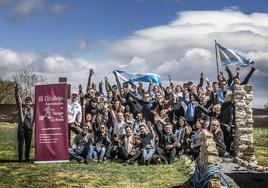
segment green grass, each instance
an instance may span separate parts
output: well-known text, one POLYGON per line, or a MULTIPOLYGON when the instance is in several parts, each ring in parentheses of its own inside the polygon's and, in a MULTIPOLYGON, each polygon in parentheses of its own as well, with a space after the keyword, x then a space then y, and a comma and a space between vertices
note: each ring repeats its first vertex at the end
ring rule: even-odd
POLYGON ((258 128, 260 129, 255 129, 254 132, 255 152, 256 150, 255 154, 259 165, 266 166, 268 166, 268 129, 264 128, 258 128))
POLYGON ((164 165, 156 166, 124 166, 115 162, 100 164, 93 163, 89 165, 79 164, 74 161, 70 163, 60 164, 26 164, 12 163, 0 164, 0 187, 170 187, 183 184, 188 180, 188 170, 181 160, 172 165, 162 166, 164 165))
MULTIPOLYGON (((121 164, 114 162, 110 162, 103 164, 99 164, 93 163, 89 165, 80 164, 75 161, 71 161, 70 163, 54 164, 44 164, 22 163, 12 162, 0 163, 0 187, 40 187, 44 188, 49 187, 129 187, 170 187, 186 183, 190 177, 189 174, 189 169, 182 160, 177 160, 174 164, 170 165, 132 166, 124 166, 121 164)), ((17 146, 16 135, 17 127, 13 124, 0 123, 0 160, 17 160, 17 146)), ((256 154, 257 160, 261 166, 268 166, 268 129, 255 129, 254 134, 256 154)), ((31 155, 32 159, 34 155, 34 150, 32 148, 31 155)))
MULTIPOLYGON (((43 187, 41 188, 50 187, 129 187, 127 188, 136 187, 170 187, 185 184, 190 177, 189 174, 189 169, 182 160, 177 160, 173 165, 162 165, 140 166, 136 165, 132 166, 123 166, 122 164, 114 162, 109 162, 102 164, 92 163, 88 165, 80 164, 75 161, 71 161, 70 163, 54 164, 44 164, 22 163, 12 162, 0 163, 0 187, 43 187)), ((0 160, 16 160, 17 158, 16 150, 17 146, 16 137, 16 125, 12 124, 8 124, 0 123, 0 144, 0 156, 0 160)), ((33 159, 33 149, 31 155, 33 159)))

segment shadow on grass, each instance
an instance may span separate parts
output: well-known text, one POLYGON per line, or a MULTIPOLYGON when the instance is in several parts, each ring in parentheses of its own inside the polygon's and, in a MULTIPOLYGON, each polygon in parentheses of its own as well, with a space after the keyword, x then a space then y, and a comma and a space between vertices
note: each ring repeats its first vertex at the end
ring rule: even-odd
POLYGON ((174 186, 171 188, 195 188, 191 185, 183 185, 181 186, 174 186))
POLYGON ((1 160, 0 158, 0 163, 16 163, 20 161, 17 160, 1 160))

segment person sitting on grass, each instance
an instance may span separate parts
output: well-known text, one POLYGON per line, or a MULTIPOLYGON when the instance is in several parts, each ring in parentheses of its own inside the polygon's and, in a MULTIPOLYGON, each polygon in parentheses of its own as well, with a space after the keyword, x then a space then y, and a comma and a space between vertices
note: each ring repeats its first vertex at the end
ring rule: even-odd
POLYGON ((70 158, 76 159, 77 160, 81 163, 86 162, 86 158, 88 153, 89 147, 89 145, 92 145, 94 141, 94 140, 93 136, 89 133, 88 132, 88 127, 86 126, 84 126, 81 133, 76 135, 75 137, 71 148, 69 148, 69 154, 70 158))
POLYGON ((150 164, 150 162, 152 159, 155 152, 155 142, 154 135, 148 130, 146 125, 143 123, 142 125, 141 123, 139 127, 140 131, 141 144, 142 158, 142 163, 148 165, 150 164))
POLYGON ((106 158, 109 159, 117 159, 118 157, 119 145, 121 141, 120 135, 117 131, 117 133, 114 133, 112 139, 112 140, 109 146, 106 154, 106 158))
POLYGON ((189 138, 192 131, 192 129, 188 123, 186 122, 184 117, 180 117, 178 123, 178 124, 175 130, 175 136, 177 144, 178 144, 177 149, 177 153, 182 152, 180 153, 184 153, 188 151, 190 147, 189 146, 189 142, 186 140, 189 138))
POLYGON ((173 163, 176 153, 176 149, 177 145, 175 136, 172 132, 172 124, 170 123, 166 123, 164 127, 164 133, 160 138, 159 143, 159 147, 158 145, 157 151, 161 158, 165 164, 169 164, 173 163))
POLYGON ((125 135, 123 135, 119 149, 119 154, 122 159, 125 160, 125 164, 134 164, 136 160, 140 157, 141 153, 140 147, 141 143, 141 141, 138 135, 133 134, 131 127, 128 124, 125 128, 125 135))
POLYGON ((190 146, 191 150, 191 153, 194 159, 196 159, 199 155, 200 149, 201 143, 202 145, 203 133, 204 123, 203 119, 199 118, 200 119, 197 119, 195 126, 195 130, 192 135, 190 142, 191 142, 190 146))
POLYGON ((215 119, 211 123, 211 132, 213 133, 215 144, 216 142, 216 147, 218 151, 219 157, 224 156, 224 155, 226 151, 226 147, 224 143, 224 139, 222 130, 221 130, 219 121, 215 119))
POLYGON ((106 158, 105 157, 106 151, 111 142, 108 134, 106 130, 106 126, 102 123, 99 127, 99 129, 96 134, 95 139, 95 150, 93 154, 94 155, 94 159, 98 161, 100 163, 105 162, 106 158))

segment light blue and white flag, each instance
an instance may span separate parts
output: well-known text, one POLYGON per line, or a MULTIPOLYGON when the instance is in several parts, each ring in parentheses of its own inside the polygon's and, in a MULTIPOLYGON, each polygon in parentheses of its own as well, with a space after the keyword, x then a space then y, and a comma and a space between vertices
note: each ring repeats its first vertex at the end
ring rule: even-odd
POLYGON ((116 74, 125 82, 150 82, 158 84, 161 84, 160 76, 156 74, 150 73, 132 73, 120 70, 115 70, 116 74))
POLYGON ((218 43, 216 43, 216 44, 218 48, 219 53, 221 61, 221 66, 231 65, 235 65, 243 67, 246 67, 250 65, 254 64, 254 61, 250 59, 245 55, 242 53, 233 49, 227 48, 218 43))

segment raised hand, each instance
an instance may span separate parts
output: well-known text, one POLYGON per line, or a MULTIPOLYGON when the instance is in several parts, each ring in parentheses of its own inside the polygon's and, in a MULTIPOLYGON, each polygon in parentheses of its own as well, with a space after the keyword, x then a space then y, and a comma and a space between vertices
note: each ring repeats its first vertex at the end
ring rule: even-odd
POLYGON ((89 74, 92 75, 94 74, 94 69, 92 68, 89 69, 89 74))
POLYGON ((169 82, 171 82, 171 75, 168 75, 169 82))
POLYGON ((106 75, 104 78, 105 83, 106 82, 108 82, 108 77, 106 75))
POLYGON ((236 69, 236 73, 239 74, 240 74, 240 68, 238 66, 236 69))
POLYGON ((20 91, 21 88, 20 87, 18 83, 15 83, 15 91, 18 91, 16 92, 20 91))

